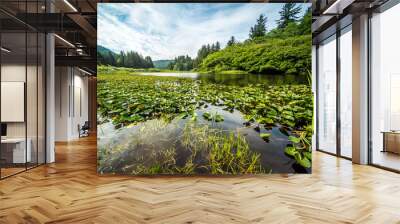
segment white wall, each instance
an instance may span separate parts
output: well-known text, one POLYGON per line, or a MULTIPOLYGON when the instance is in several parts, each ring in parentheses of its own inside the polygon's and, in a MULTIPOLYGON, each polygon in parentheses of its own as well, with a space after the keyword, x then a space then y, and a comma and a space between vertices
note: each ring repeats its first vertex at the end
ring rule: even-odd
POLYGON ((56 76, 55 107, 55 129, 56 127, 55 138, 56 141, 67 141, 79 138, 78 125, 83 125, 85 121, 88 121, 88 78, 80 71, 76 68, 70 67, 56 67, 56 76))

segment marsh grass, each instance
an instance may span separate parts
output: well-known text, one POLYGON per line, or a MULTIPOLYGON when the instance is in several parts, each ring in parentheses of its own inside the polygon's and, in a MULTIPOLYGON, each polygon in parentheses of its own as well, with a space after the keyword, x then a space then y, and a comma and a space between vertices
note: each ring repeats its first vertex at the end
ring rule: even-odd
POLYGON ((111 144, 100 146, 99 165, 99 171, 102 173, 118 173, 140 175, 167 174, 180 174, 187 175, 200 173, 203 174, 247 174, 266 173, 261 165, 260 154, 250 150, 249 146, 244 137, 239 134, 227 133, 218 128, 213 128, 206 124, 198 124, 192 121, 188 121, 181 130, 179 129, 175 121, 169 123, 159 119, 144 123, 136 132, 130 132, 127 141, 116 144, 111 144), (158 140, 152 143, 154 139, 158 140))

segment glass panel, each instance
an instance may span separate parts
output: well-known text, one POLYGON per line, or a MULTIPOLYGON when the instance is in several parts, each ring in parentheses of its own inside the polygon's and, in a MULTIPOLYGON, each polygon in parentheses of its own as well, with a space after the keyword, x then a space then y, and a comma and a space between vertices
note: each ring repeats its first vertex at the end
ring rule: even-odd
POLYGON ((336 153, 336 36, 333 36, 321 44, 318 49, 318 149, 332 153, 336 153))
POLYGON ((341 155, 347 157, 352 158, 352 37, 351 26, 350 26, 343 30, 340 39, 340 102, 340 110, 341 132, 341 148, 341 155))
POLYGON ((397 27, 400 16, 400 4, 399 4, 382 13, 374 15, 371 20, 372 32, 372 53, 371 57, 372 61, 371 88, 371 110, 372 163, 393 169, 400 170, 400 105, 399 101, 400 89, 400 64, 398 58, 398 52, 400 52, 400 46, 398 42, 400 38, 400 33, 392 27, 397 27))
POLYGON ((28 168, 33 167, 37 165, 37 161, 38 153, 37 154, 38 146, 37 136, 38 128, 38 118, 37 120, 38 113, 38 109, 37 105, 38 101, 38 90, 37 85, 38 77, 38 69, 37 65, 38 61, 38 51, 37 47, 38 43, 38 37, 36 32, 30 32, 26 34, 28 39, 27 44, 28 52, 27 73, 27 109, 27 135, 28 149, 30 148, 31 153, 28 154, 30 157, 27 164, 28 168))
MULTIPOLYGON (((1 67, 1 102, 2 141, 0 145, 0 178, 16 173, 45 162, 45 77, 44 73, 45 57, 45 35, 30 29, 22 22, 14 19, 5 14, 0 12, 1 48, 2 46, 0 63, 1 67)), ((43 13, 45 9, 45 0, 38 1, 0 1, 0 7, 16 14, 20 13, 43 13)))
POLYGON ((40 33, 39 35, 38 56, 39 59, 38 64, 38 163, 41 164, 45 163, 45 61, 46 57, 45 50, 45 35, 40 33))
POLYGON ((2 132, 1 149, 1 168, 2 177, 8 176, 25 170, 26 162, 30 160, 30 151, 29 144, 26 144, 26 131, 25 106, 26 76, 27 72, 26 61, 26 32, 20 33, 2 33, 1 38, 2 49, 1 52, 1 113, 2 132))

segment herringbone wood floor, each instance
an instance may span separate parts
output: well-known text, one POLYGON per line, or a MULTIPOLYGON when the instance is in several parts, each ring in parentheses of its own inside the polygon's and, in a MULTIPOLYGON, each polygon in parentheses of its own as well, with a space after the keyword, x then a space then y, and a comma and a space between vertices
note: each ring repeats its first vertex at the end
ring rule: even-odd
POLYGON ((400 175, 375 168, 366 166, 353 165, 348 161, 314 151, 313 175, 274 175, 251 177, 168 177, 148 178, 111 176, 101 177, 96 174, 96 138, 87 139, 67 144, 58 144, 55 164, 40 167, 10 178, 0 181, 0 223, 172 223, 316 223, 400 223, 400 175))

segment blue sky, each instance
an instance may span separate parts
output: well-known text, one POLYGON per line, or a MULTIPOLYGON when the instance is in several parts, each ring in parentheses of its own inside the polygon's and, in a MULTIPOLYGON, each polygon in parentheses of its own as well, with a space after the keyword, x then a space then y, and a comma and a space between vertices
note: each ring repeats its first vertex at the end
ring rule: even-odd
MULTIPOLYGON (((245 3, 241 4, 233 3, 228 4, 224 3, 205 4, 201 3, 196 4, 192 3, 181 4, 171 3, 153 4, 155 3, 98 3, 98 44, 108 48, 116 52, 133 50, 138 52, 144 56, 151 56, 153 60, 168 59, 172 59, 177 56, 186 54, 194 58, 198 50, 202 45, 219 41, 223 47, 231 36, 235 36, 236 39, 240 41, 247 39, 250 27, 254 25, 260 14, 263 14, 268 17, 267 28, 269 30, 276 27, 276 21, 279 17, 279 11, 283 4, 271 3, 245 3)), ((309 4, 302 4, 303 10, 302 14, 304 13, 309 4)))

